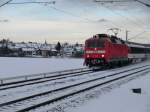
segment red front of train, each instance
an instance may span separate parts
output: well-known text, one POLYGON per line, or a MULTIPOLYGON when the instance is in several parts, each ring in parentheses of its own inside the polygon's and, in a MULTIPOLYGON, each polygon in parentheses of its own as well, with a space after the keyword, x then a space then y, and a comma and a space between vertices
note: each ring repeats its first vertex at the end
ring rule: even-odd
POLYGON ((110 36, 106 34, 99 34, 95 35, 91 38, 87 39, 85 42, 85 47, 84 54, 85 62, 86 66, 103 66, 113 64, 126 62, 128 59, 128 47, 125 43, 125 42, 118 38, 114 36, 110 36))

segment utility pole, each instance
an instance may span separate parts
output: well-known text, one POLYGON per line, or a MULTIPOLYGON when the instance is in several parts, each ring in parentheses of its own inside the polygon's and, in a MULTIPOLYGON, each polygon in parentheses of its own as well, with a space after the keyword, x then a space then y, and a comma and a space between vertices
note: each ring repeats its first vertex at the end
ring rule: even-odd
POLYGON ((128 32, 130 31, 126 30, 126 43, 128 40, 128 32))

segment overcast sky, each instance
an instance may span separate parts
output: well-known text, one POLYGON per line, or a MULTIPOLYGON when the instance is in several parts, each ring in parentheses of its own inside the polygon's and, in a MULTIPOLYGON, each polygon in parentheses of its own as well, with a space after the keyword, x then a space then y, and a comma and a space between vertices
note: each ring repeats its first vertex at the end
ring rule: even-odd
MULTIPOLYGON (((121 30, 118 35, 120 37, 125 40, 125 29, 129 30, 129 37, 132 41, 144 43, 150 43, 150 8, 140 3, 127 0, 121 0, 124 1, 128 1, 130 2, 116 3, 97 3, 92 0, 54 0, 57 2, 54 4, 26 4, 16 5, 8 4, 0 8, 0 39, 4 38, 8 38, 13 41, 23 41, 27 42, 30 41, 39 42, 43 42, 46 40, 50 43, 59 42, 57 41, 64 42, 70 42, 74 43, 78 42, 82 43, 88 38, 95 34, 100 33, 107 33, 111 34, 113 33, 107 29, 114 28, 120 28, 121 30)), ((32 1, 41 1, 39 0, 12 0, 11 3, 17 2, 32 1)), ((150 4, 150 0, 140 0, 145 3, 150 4)), ((0 0, 1 4, 7 0, 0 0)), ((54 1, 52 0, 40 0, 43 1, 54 1)))

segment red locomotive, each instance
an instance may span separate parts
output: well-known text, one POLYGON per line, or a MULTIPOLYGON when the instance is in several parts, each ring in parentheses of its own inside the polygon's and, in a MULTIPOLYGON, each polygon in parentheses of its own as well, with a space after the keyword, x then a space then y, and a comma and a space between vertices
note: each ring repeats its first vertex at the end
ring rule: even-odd
POLYGON ((115 64, 120 65, 125 64, 131 62, 140 58, 141 59, 145 59, 147 55, 148 57, 150 53, 150 47, 146 47, 140 44, 130 43, 129 42, 127 43, 124 41, 120 39, 115 36, 104 34, 97 34, 90 38, 85 41, 85 49, 84 51, 85 65, 90 67, 95 66, 111 66, 115 64), (142 54, 144 55, 141 55, 142 54))

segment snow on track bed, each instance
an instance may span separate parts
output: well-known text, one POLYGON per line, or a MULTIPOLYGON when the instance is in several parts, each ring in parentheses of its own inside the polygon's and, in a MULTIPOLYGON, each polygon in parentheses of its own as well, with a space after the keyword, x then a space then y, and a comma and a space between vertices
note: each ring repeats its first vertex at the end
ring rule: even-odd
POLYGON ((90 69, 86 68, 80 68, 78 69, 74 69, 62 71, 54 72, 50 73, 36 74, 32 76, 32 75, 17 77, 8 78, 4 79, 0 79, 2 83, 0 85, 0 90, 4 90, 14 88, 23 86, 36 84, 50 81, 55 80, 61 79, 69 77, 75 77, 73 76, 83 75, 87 73, 91 73, 92 71, 90 69), (10 82, 5 82, 8 81, 10 82), (21 77, 21 81, 20 79, 21 77), (17 81, 18 80, 20 81, 17 81))
MULTIPOLYGON (((23 86, 28 85, 39 83, 47 82, 47 81, 59 79, 59 78, 54 79, 56 78, 54 77, 66 78, 62 76, 66 75, 70 75, 71 73, 72 72, 77 73, 89 71, 91 70, 87 68, 80 68, 78 69, 74 69, 61 71, 53 72, 45 73, 35 74, 22 76, 14 77, 4 78, 0 79, 0 90, 3 90, 13 88, 19 87, 23 86)), ((121 68, 116 69, 118 70, 121 68)), ((121 69, 123 68, 122 66, 121 69)), ((132 66, 131 67, 132 69, 132 66)))
MULTIPOLYGON (((115 73, 117 70, 119 73, 120 69, 122 72, 121 68, 116 68, 118 69, 113 69, 104 71, 100 71, 97 73, 88 74, 80 75, 76 77, 67 77, 69 78, 62 79, 46 82, 40 83, 42 84, 30 85, 24 86, 20 88, 12 88, 14 89, 0 91, 0 99, 1 97, 0 103, 1 103, 15 99, 21 98, 26 96, 29 95, 40 93, 40 91, 44 91, 43 92, 48 90, 60 87, 71 84, 75 84, 72 82, 79 82, 87 80, 96 77, 94 78, 101 76, 106 76, 106 75, 115 73)), ((128 67, 122 67, 123 70, 124 68, 124 70, 128 69, 128 67)), ((130 68, 135 68, 133 67, 129 66, 131 67, 130 68)))
MULTIPOLYGON (((41 107, 37 109, 33 110, 30 111, 33 112, 97 112, 101 111, 106 112, 119 112, 124 110, 128 110, 123 112, 150 112, 144 109, 146 108, 144 107, 148 106, 147 109, 150 110, 149 105, 149 97, 146 98, 145 96, 149 96, 149 93, 145 94, 145 90, 142 96, 137 94, 137 95, 131 92, 131 88, 138 87, 142 86, 140 85, 137 86, 134 80, 135 79, 137 80, 142 78, 146 79, 145 78, 145 75, 147 75, 146 77, 149 78, 148 73, 150 73, 149 69, 148 71, 142 73, 138 73, 138 74, 132 77, 132 76, 128 78, 121 80, 115 83, 109 84, 99 88, 96 88, 87 92, 81 94, 72 98, 67 98, 58 103, 45 106, 46 107, 41 107), (129 86, 128 90, 125 90, 122 88, 119 88, 125 85, 127 84, 129 86), (143 98, 144 96, 143 102, 136 102, 138 97, 138 101, 141 101, 141 97, 143 98), (127 100, 126 98, 127 97, 126 94, 130 95, 130 96, 127 100), (132 96, 133 97, 130 103, 130 97, 132 96), (118 94, 118 91, 116 92, 116 89, 120 90, 121 89, 118 94), (126 102, 122 101, 120 102, 121 99, 125 100, 126 102), (112 96, 112 91, 115 91, 115 94, 114 92, 112 96), (109 95, 110 99, 106 97, 109 95), (145 100, 147 100, 147 103, 145 103, 145 100), (137 109, 137 105, 139 105, 138 107, 137 109), (137 111, 133 111, 133 109, 135 110, 137 111), (134 87, 131 86, 134 85, 134 87), (144 77, 140 77, 143 76, 144 76, 144 77), (124 96, 126 97, 123 98, 124 96), (133 107, 130 106, 132 105, 133 107), (133 100, 134 98, 134 102, 133 100), (95 101, 96 99, 96 103, 95 101), (115 90, 112 90, 113 89, 115 90), (127 92, 128 91, 128 94, 127 92), (121 96, 118 96, 119 95, 121 96), (114 106, 116 107, 113 107, 114 106), (144 110, 146 111, 143 111, 144 110)), ((148 78, 148 82, 149 84, 149 80, 148 78)), ((145 87, 143 84, 143 88, 145 87)), ((148 86, 147 86, 148 88, 150 87, 148 86)))
POLYGON ((5 107, 6 106, 2 107, 4 106, 1 107, 2 111, 8 110, 6 111, 8 112, 13 110, 14 111, 20 110, 20 108, 22 112, 23 111, 27 110, 27 111, 31 109, 31 110, 38 107, 49 104, 50 103, 52 103, 56 101, 61 100, 67 97, 81 93, 92 89, 96 87, 102 86, 106 84, 114 81, 119 80, 121 79, 139 72, 143 72, 144 70, 144 72, 150 69, 149 66, 145 66, 145 68, 140 67, 140 68, 133 70, 132 68, 132 71, 130 70, 118 73, 120 75, 118 76, 117 77, 117 73, 111 74, 108 76, 108 74, 104 77, 105 76, 98 77, 100 78, 99 80, 97 76, 97 78, 93 79, 93 81, 85 82, 79 85, 78 83, 76 86, 63 89, 58 91, 58 94, 56 90, 56 93, 54 92, 49 93, 51 94, 47 94, 43 96, 40 95, 40 96, 34 98, 34 97, 25 101, 10 105, 5 107), (28 107, 30 107, 24 110, 21 109, 23 109, 26 107, 24 106, 28 107), (37 105, 30 108, 31 107, 29 105, 37 105), (43 103, 40 103, 41 102, 43 103))
MULTIPOLYGON (((14 88, 6 90, 4 90, 0 91, 0 99, 1 97, 0 103, 1 103, 11 100, 16 99, 30 95, 40 93, 41 91, 45 92, 43 91, 51 90, 57 88, 58 88, 69 85, 69 84, 73 84, 78 82, 85 81, 91 78, 92 77, 97 77, 93 75, 95 74, 90 72, 90 74, 87 72, 85 73, 80 74, 82 73, 75 74, 78 76, 68 77, 67 77, 63 79, 52 80, 48 82, 44 82, 39 84, 32 85, 28 85, 20 88, 14 88)), ((102 74, 106 72, 104 71, 99 72, 102 74)))

